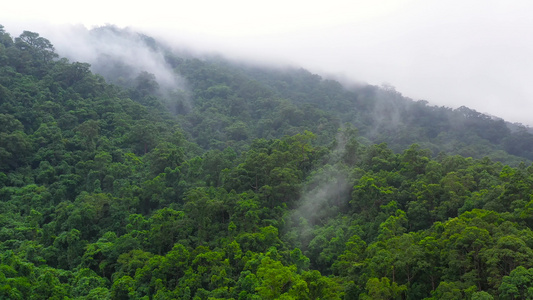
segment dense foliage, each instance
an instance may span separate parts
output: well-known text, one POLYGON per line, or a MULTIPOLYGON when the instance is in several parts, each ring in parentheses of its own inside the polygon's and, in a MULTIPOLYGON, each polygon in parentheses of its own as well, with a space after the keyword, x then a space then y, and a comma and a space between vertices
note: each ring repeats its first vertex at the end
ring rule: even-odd
POLYGON ((505 123, 464 108, 455 111, 405 99, 395 91, 364 86, 353 91, 303 71, 277 71, 238 66, 222 61, 166 56, 177 72, 188 80, 191 90, 161 95, 154 75, 142 71, 126 89, 107 83, 102 76, 91 73, 89 64, 59 59, 50 41, 28 30, 14 39, 0 27, 0 268, 0 299, 486 299, 528 299, 533 297, 533 167, 514 162, 531 158, 530 136, 524 128, 512 132, 505 123), (444 153, 450 149, 475 158, 444 153), (439 155, 425 148, 441 148, 439 155), (373 141, 389 141, 393 147, 373 141))
POLYGON ((168 58, 176 72, 187 79, 193 91, 193 112, 187 116, 187 122, 182 122, 184 128, 192 132, 194 138, 203 147, 222 147, 229 141, 238 141, 248 138, 248 142, 255 138, 278 138, 308 130, 316 134, 320 143, 326 143, 344 123, 348 123, 357 128, 361 136, 368 139, 367 143, 386 143, 397 153, 415 143, 431 150, 435 156, 440 152, 478 158, 485 157, 515 165, 524 160, 533 160, 533 136, 530 129, 520 124, 511 124, 501 119, 480 113, 466 107, 454 109, 432 106, 425 100, 415 101, 404 97, 391 86, 379 87, 368 85, 345 88, 337 81, 322 78, 305 70, 260 68, 228 62, 218 58, 209 58, 202 60, 192 58, 178 61, 168 58), (242 134, 235 134, 236 129, 241 129, 242 134))

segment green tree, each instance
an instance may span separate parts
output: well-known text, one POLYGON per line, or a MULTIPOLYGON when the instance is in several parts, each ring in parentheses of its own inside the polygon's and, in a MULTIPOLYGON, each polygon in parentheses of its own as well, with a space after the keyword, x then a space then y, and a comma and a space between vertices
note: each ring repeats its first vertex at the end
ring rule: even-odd
POLYGON ((501 299, 533 299, 533 268, 527 269, 522 266, 519 266, 512 271, 511 271, 510 275, 504 277, 498 291, 502 292, 501 293, 501 299))
POLYGON ((382 300, 391 299, 402 299, 403 295, 407 288, 403 285, 399 285, 393 282, 391 285, 389 278, 384 277, 380 279, 376 278, 372 278, 367 281, 366 286, 367 294, 362 294, 361 299, 384 299, 382 300))

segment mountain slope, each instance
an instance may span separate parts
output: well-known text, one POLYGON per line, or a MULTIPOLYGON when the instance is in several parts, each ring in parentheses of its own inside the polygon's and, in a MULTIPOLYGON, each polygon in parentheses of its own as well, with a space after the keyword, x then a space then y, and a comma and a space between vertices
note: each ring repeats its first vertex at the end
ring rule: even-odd
MULTIPOLYGON (((364 85, 345 87, 336 81, 322 78, 303 69, 260 67, 210 56, 196 57, 175 50, 144 35, 127 30, 113 27, 102 27, 93 32, 92 39, 110 41, 109 35, 120 41, 125 40, 137 47, 139 52, 150 53, 159 66, 157 69, 144 71, 168 74, 172 72, 179 84, 169 87, 167 79, 163 78, 159 91, 154 91, 153 95, 159 96, 171 111, 183 115, 181 124, 202 147, 221 149, 229 145, 239 148, 250 139, 280 137, 310 130, 316 134, 320 142, 333 141, 337 129, 347 122, 356 127, 361 135, 371 143, 388 143, 393 150, 400 151, 415 142, 431 150, 435 156, 440 152, 481 158, 485 156, 515 165, 524 160, 528 162, 533 158, 533 137, 523 125, 507 123, 503 120, 482 114, 465 107, 455 109, 431 106, 425 101, 414 101, 403 96, 393 88, 364 85)), ((132 78, 132 70, 140 70, 142 65, 135 65, 114 53, 108 53, 93 62, 104 77, 115 82, 120 77, 124 87, 132 89, 138 79, 132 78)), ((160 80, 156 73, 154 80, 160 80)), ((123 41, 115 46, 120 47, 123 41)))
MULTIPOLYGON (((166 62, 189 83, 187 88, 167 89, 153 74, 139 70, 124 89, 106 82, 102 76, 91 73, 89 64, 57 58, 51 42, 29 31, 14 39, 0 28, 0 298, 13 299, 459 299, 525 298, 533 270, 533 169, 523 164, 513 168, 487 158, 478 159, 441 153, 433 157, 430 151, 416 144, 394 151, 385 144, 372 144, 370 138, 388 138, 396 148, 409 140, 404 137, 394 141, 394 134, 416 129, 408 138, 436 138, 425 124, 442 117, 438 123, 456 125, 449 120, 475 120, 460 133, 479 140, 466 144, 473 152, 480 144, 490 151, 509 136, 499 122, 468 110, 437 109, 402 97, 395 91, 368 86, 352 91, 301 70, 270 70, 238 65, 218 59, 201 60, 189 57, 167 56, 166 62), (395 116, 395 122, 371 118, 366 114, 377 111, 382 116, 395 116), (338 126, 351 119, 361 130, 349 124, 338 126), (493 124, 488 132, 483 124, 493 124)), ((448 131, 437 126, 437 138, 448 131)))

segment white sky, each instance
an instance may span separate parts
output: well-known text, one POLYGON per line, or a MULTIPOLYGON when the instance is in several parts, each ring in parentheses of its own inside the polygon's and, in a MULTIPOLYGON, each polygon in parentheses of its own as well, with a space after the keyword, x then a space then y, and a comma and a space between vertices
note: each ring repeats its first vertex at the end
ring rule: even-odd
POLYGON ((530 82, 533 76, 533 1, 453 0, 417 0, 393 1, 389 0, 269 1, 203 0, 189 1, 113 1, 8 1, 0 6, 0 23, 15 37, 24 30, 34 31, 51 40, 52 44, 68 43, 68 36, 60 34, 58 25, 71 24, 89 27, 108 24, 138 28, 172 42, 208 52, 219 51, 233 58, 243 58, 265 62, 278 62, 295 64, 322 75, 331 74, 376 85, 388 82, 404 95, 416 100, 423 99, 433 104, 456 108, 462 105, 512 121, 533 125, 533 86, 530 82))

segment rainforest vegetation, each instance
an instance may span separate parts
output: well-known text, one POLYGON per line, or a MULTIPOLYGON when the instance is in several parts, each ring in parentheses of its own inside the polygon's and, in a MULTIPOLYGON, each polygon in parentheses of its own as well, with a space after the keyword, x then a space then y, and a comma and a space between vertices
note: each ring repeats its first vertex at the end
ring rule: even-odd
POLYGON ((165 52, 165 61, 186 83, 186 88, 164 90, 153 73, 128 73, 128 66, 107 61, 108 73, 94 74, 89 64, 59 57, 50 40, 28 30, 14 38, 0 27, 0 299, 533 299, 533 137, 526 126, 512 124, 467 108, 452 109, 406 98, 392 88, 367 85, 348 87, 301 69, 272 69, 239 64, 217 57, 199 58, 170 51, 146 36, 140 35, 148 45, 165 52))

